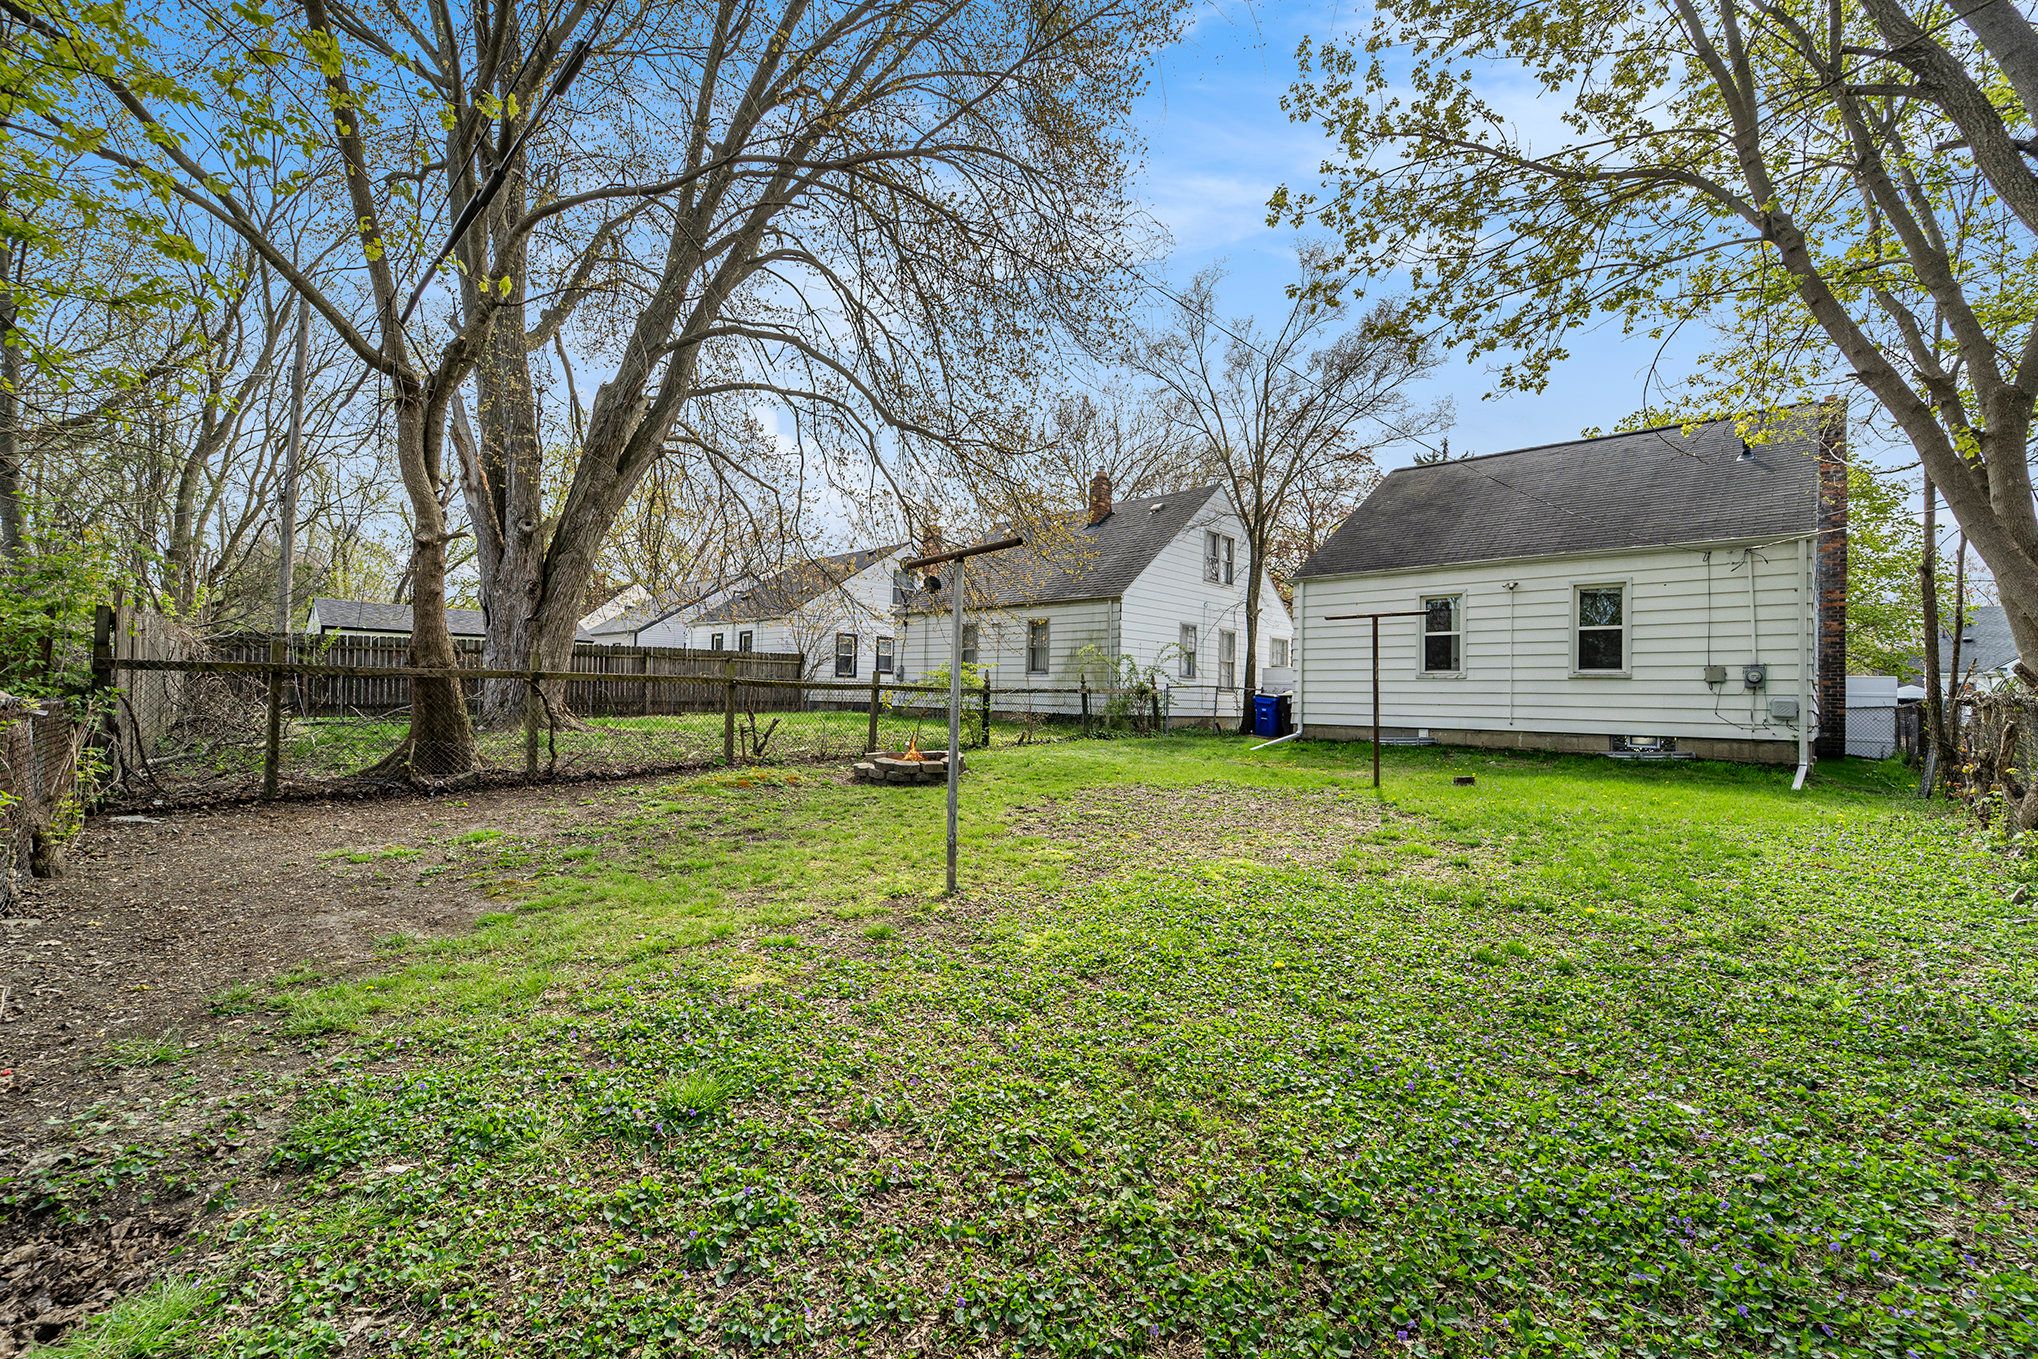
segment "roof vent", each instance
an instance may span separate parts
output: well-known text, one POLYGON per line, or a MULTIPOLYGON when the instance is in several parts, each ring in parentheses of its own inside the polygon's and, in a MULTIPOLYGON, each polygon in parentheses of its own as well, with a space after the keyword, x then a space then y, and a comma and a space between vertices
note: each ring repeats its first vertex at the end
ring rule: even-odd
POLYGON ((1740 461, 1751 461, 1754 457, 1754 447, 1743 438, 1738 459, 1740 461))
POLYGON ((1158 512, 1165 508, 1165 501, 1156 501, 1149 505, 1150 512, 1158 512))

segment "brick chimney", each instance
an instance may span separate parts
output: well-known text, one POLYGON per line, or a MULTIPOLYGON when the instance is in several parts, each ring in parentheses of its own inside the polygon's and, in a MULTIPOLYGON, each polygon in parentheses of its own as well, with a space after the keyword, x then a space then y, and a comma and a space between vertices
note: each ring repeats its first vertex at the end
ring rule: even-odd
POLYGON ((923 557, 935 555, 944 550, 944 541, 942 529, 938 523, 930 522, 923 527, 919 545, 919 555, 923 557))
POLYGON ((1815 754, 1822 758, 1843 758, 1846 747, 1846 715, 1848 555, 1847 408, 1838 397, 1827 397, 1819 407, 1817 538, 1814 549, 1817 630, 1818 732, 1815 754))
POLYGON ((1099 471, 1091 480, 1089 488, 1088 511, 1088 523, 1093 526, 1099 524, 1113 513, 1112 483, 1109 476, 1099 471))

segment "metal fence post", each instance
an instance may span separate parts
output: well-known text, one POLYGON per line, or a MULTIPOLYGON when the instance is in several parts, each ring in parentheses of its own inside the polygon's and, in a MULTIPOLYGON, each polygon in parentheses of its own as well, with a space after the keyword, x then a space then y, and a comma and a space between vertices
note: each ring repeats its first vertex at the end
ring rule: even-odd
POLYGON ((1081 732, 1085 736, 1091 735, 1092 720, 1091 701, 1086 672, 1080 679, 1081 732))
POLYGON ((864 748, 865 753, 875 752, 879 746, 880 694, 880 676, 874 667, 871 680, 868 707, 868 726, 866 742, 864 748))
POLYGON ((733 660, 726 660, 724 664, 724 700, 723 705, 724 727, 723 740, 725 765, 732 766, 736 763, 735 741, 736 686, 733 660))
POLYGON ((992 684, 988 671, 984 678, 981 694, 980 710, 981 722, 981 745, 988 750, 991 740, 992 696, 992 684))
POLYGON ((288 641, 282 636, 270 638, 268 646, 267 705, 262 796, 273 799, 279 791, 281 754, 283 665, 287 659, 288 641))

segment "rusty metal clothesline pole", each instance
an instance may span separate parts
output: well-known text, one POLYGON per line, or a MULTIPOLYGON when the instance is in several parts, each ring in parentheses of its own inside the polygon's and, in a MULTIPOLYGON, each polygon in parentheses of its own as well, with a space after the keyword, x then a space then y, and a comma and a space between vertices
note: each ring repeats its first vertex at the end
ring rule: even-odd
MULTIPOLYGON (((922 570, 952 561, 956 567, 951 600, 951 642, 946 805, 946 893, 952 897, 958 891, 958 817, 960 757, 960 724, 965 565, 967 558, 1023 546, 1022 538, 1012 537, 920 557, 902 563, 902 570, 922 570)), ((939 590, 939 577, 929 577, 925 588, 939 590)), ((988 745, 988 710, 985 737, 988 745)))
POLYGON ((1326 615, 1323 621, 1349 621, 1366 620, 1370 622, 1372 726, 1372 786, 1376 789, 1381 786, 1381 701, 1380 678, 1380 620, 1384 618, 1407 617, 1427 617, 1427 610, 1404 610, 1342 615, 1326 615))

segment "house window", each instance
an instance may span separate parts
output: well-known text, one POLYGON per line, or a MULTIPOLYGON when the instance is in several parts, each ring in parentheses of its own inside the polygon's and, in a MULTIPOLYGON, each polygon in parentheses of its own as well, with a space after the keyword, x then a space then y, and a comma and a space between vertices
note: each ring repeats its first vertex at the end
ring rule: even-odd
POLYGON ((1229 585, 1234 582, 1236 554, 1236 541, 1233 537, 1213 531, 1206 531, 1204 573, 1206 582, 1229 585))
POLYGON ((880 637, 875 640, 874 670, 877 675, 892 675, 895 670, 895 646, 894 639, 890 637, 880 637))
POLYGON ((1424 615, 1422 669, 1425 674, 1456 674, 1462 672, 1462 595, 1428 596, 1421 601, 1424 615))
POLYGON ((1290 666, 1290 638, 1275 638, 1270 640, 1269 649, 1269 666, 1284 668, 1290 666))
POLYGON ((973 665, 978 663, 979 651, 979 629, 977 624, 965 623, 962 630, 962 660, 964 664, 973 665))
POLYGON ((1195 679, 1197 672, 1198 631, 1195 625, 1181 624, 1179 634, 1179 650, 1180 654, 1178 672, 1180 679, 1195 679))
POLYGON ((1575 593, 1576 646, 1575 669, 1581 673, 1623 673, 1626 668, 1625 585, 1576 586, 1575 593))
POLYGON ((710 650, 720 651, 725 649, 725 634, 721 632, 713 632, 710 639, 710 650))
MULTIPOLYGON (((1027 622, 1027 673, 1032 674, 1046 674, 1049 670, 1050 652, 1048 619, 1034 619, 1027 622)), ((967 647, 968 638, 966 633, 966 658, 969 653, 967 647)))
POLYGON ((912 572, 900 570, 893 573, 892 601, 894 609, 903 610, 909 606, 916 584, 915 578, 912 572))
POLYGON ((738 650, 748 652, 753 649, 754 633, 748 629, 738 633, 738 650))
POLYGON ((857 635, 852 632, 837 632, 835 642, 834 675, 838 678, 854 678, 857 673, 857 635))
POLYGON ((1237 684, 1236 663, 1236 633, 1229 630, 1221 630, 1219 636, 1219 666, 1218 683, 1221 688, 1228 689, 1235 688, 1237 684))

